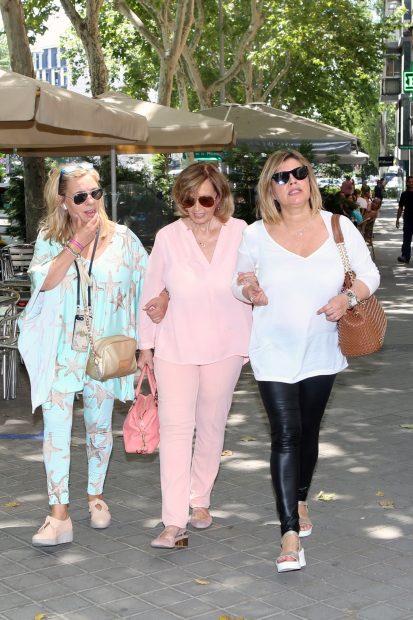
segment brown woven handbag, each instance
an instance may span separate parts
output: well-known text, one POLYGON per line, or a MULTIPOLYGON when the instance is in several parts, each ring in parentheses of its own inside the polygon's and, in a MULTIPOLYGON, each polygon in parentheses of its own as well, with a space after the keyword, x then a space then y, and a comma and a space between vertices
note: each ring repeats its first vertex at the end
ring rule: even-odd
MULTIPOLYGON (((363 301, 353 308, 348 310, 338 322, 339 345, 344 356, 350 357, 367 355, 376 352, 382 347, 386 330, 387 320, 383 309, 375 296, 371 295, 368 299, 363 301)), ((351 267, 346 249, 338 215, 334 214, 332 218, 332 230, 344 267, 345 274, 343 286, 343 290, 351 287, 356 276, 351 267)))

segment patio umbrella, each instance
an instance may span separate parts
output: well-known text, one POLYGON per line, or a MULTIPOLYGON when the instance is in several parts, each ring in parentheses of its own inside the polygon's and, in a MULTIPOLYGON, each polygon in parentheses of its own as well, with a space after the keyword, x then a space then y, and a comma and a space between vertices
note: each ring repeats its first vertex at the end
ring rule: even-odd
POLYGON ((276 149, 282 144, 297 146, 305 142, 310 142, 314 153, 348 153, 357 148, 357 138, 352 134, 310 119, 270 107, 262 103, 251 103, 246 105, 234 104, 226 104, 206 109, 200 111, 200 114, 214 118, 233 122, 237 138, 237 144, 247 144, 252 151, 259 151, 265 149, 276 149))
POLYGON ((137 114, 105 105, 98 100, 15 73, 0 70, 0 152, 10 152, 16 149, 25 155, 52 155, 53 149, 57 148, 75 156, 85 146, 91 153, 95 153, 97 148, 108 148, 119 143, 142 144, 147 138, 147 123, 145 118, 137 114), (27 153, 23 149, 30 149, 27 153))
POLYGON ((369 159, 370 159, 368 154, 361 151, 356 152, 352 152, 347 154, 330 155, 322 154, 316 154, 316 160, 321 163, 328 163, 332 162, 334 163, 341 164, 360 165, 368 163, 369 159))

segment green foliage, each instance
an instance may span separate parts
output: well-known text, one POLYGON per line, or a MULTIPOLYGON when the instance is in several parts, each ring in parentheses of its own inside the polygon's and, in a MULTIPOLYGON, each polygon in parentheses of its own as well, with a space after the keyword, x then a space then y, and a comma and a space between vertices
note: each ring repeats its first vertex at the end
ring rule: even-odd
POLYGON ((10 60, 9 55, 6 35, 4 33, 0 32, 0 69, 5 70, 10 70, 10 60))
POLYGON ((46 22, 48 18, 59 10, 59 6, 58 3, 51 0, 22 0, 22 1, 26 24, 26 28, 30 44, 34 44, 37 35, 43 35, 46 31, 46 22))
POLYGON ((152 188, 155 192, 157 196, 167 203, 172 210, 173 207, 173 203, 171 195, 174 180, 173 176, 169 174, 169 167, 170 159, 168 155, 162 154, 157 154, 152 157, 152 171, 153 175, 152 188))

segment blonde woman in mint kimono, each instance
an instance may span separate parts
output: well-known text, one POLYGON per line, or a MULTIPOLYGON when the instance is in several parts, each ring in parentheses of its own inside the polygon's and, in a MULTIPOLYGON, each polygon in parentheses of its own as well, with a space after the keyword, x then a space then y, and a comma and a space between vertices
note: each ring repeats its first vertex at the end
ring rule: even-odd
POLYGON ((134 398, 133 375, 99 382, 84 373, 89 352, 73 341, 74 323, 78 301, 78 268, 89 270, 97 229, 99 234, 91 271, 91 301, 94 338, 120 334, 137 338, 136 316, 147 260, 147 254, 140 241, 127 227, 111 222, 105 214, 98 173, 91 164, 85 162, 68 165, 52 172, 45 188, 45 196, 48 212, 37 239, 29 272, 32 280, 32 297, 20 321, 19 347, 30 375, 33 410, 42 405, 44 424, 43 455, 47 478, 47 488, 51 512, 32 540, 33 545, 55 545, 73 541, 72 522, 68 514, 69 496, 70 446, 74 396, 83 391, 83 400, 88 466, 88 505, 92 528, 104 528, 110 525, 111 517, 102 493, 112 448, 111 422, 114 399, 129 400, 134 398))

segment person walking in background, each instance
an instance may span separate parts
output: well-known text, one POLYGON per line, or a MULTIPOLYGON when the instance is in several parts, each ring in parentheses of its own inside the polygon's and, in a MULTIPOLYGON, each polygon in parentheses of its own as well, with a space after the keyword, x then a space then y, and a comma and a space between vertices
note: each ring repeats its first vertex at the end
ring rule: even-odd
POLYGON ((344 181, 342 182, 340 190, 344 195, 347 199, 348 198, 354 193, 354 184, 350 176, 346 176, 344 181))
POLYGON ((377 179, 377 181, 373 191, 374 197, 375 198, 379 200, 380 200, 380 204, 382 203, 384 196, 384 180, 382 177, 381 179, 377 179))
POLYGON ((173 189, 173 195, 179 219, 158 232, 149 260, 147 274, 142 295, 139 325, 140 342, 139 367, 154 367, 158 390, 160 429, 160 461, 163 531, 150 543, 154 547, 170 548, 188 545, 187 525, 191 506, 191 526, 202 529, 211 526, 210 497, 220 464, 226 423, 234 389, 247 356, 251 322, 251 308, 233 297, 231 287, 238 249, 246 222, 232 217, 234 206, 228 182, 214 165, 197 163, 188 167, 178 176, 173 189), (165 317, 156 325, 146 313, 157 291, 165 288, 169 291, 170 299, 165 317), (194 449, 193 439, 196 430, 194 449))
POLYGON ((406 190, 402 192, 399 201, 399 205, 396 218, 396 227, 398 230, 399 226, 400 218, 403 217, 403 239, 401 253, 397 260, 401 263, 409 263, 411 256, 411 247, 413 232, 413 176, 408 176, 406 182, 406 190))
POLYGON ((69 513, 69 484, 70 446, 74 396, 83 391, 83 400, 88 466, 88 505, 92 528, 104 528, 110 525, 111 517, 102 494, 113 442, 111 424, 114 399, 129 400, 134 398, 133 375, 102 381, 95 380, 84 373, 90 347, 84 327, 77 331, 76 324, 84 325, 83 302, 80 284, 80 271, 89 273, 91 287, 92 329, 95 337, 123 334, 137 339, 136 325, 138 306, 148 256, 138 238, 126 227, 110 222, 105 212, 98 173, 89 162, 81 162, 63 166, 52 171, 45 187, 45 200, 48 212, 37 239, 29 272, 32 282, 32 298, 19 320, 20 330, 19 347, 30 376, 33 410, 40 404, 43 410, 44 430, 43 454, 51 513, 31 540, 34 545, 55 545, 73 541, 73 528, 69 513))
POLYGON ((308 514, 308 494, 317 460, 320 423, 337 374, 348 365, 338 345, 337 322, 346 311, 371 295, 379 285, 379 275, 362 236, 347 217, 339 217, 352 268, 358 276, 350 290, 343 291, 344 269, 331 227, 332 214, 323 210, 315 175, 308 161, 298 151, 280 150, 269 157, 261 173, 258 186, 259 209, 262 219, 252 224, 245 230, 239 252, 232 290, 237 299, 254 304, 250 351, 251 364, 270 423, 271 435, 271 473, 281 525, 281 553, 276 562, 278 572, 297 570, 305 565, 304 553, 298 538, 310 535, 313 527, 308 514))

